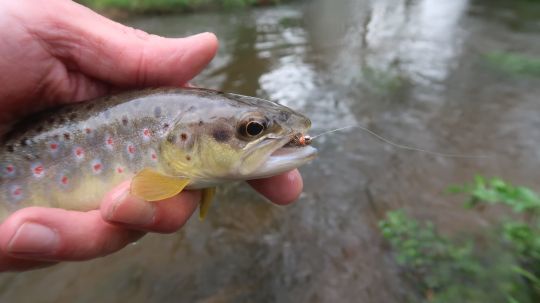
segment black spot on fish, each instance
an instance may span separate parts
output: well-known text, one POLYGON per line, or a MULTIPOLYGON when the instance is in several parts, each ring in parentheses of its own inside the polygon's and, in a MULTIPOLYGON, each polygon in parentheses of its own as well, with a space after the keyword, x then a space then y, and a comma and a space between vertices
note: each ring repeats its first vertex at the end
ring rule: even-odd
POLYGON ((164 123, 163 126, 164 129, 168 129, 170 125, 168 123, 164 123))
POLYGON ((167 141, 172 144, 175 144, 177 140, 177 137, 173 134, 169 134, 167 137, 167 141))
POLYGON ((154 114, 155 118, 160 118, 162 113, 162 110, 160 106, 156 106, 154 109, 154 114))
POLYGON ((125 116, 123 116, 122 119, 122 124, 123 126, 127 126, 128 124, 128 118, 125 116))
POLYGON ((25 154, 23 157, 26 159, 24 160, 29 160, 29 161, 37 159, 36 158, 36 157, 30 154, 25 154))
POLYGON ((64 139, 69 141, 71 139, 71 135, 68 133, 64 133, 63 135, 64 139))
POLYGON ((226 129, 220 128, 216 129, 215 129, 212 134, 215 140, 219 142, 225 142, 229 140, 231 136, 230 132, 226 129))
POLYGON ((6 148, 7 151, 10 152, 14 152, 14 148, 13 145, 7 145, 6 148))
POLYGON ((291 114, 289 112, 285 111, 281 111, 279 114, 278 119, 283 122, 287 121, 289 118, 291 114))
POLYGON ((182 133, 181 135, 181 139, 182 141, 186 141, 188 139, 188 135, 186 133, 182 133))
POLYGON ((199 126, 202 126, 204 123, 202 120, 199 120, 199 126))
POLYGON ((94 108, 94 104, 93 103, 89 103, 87 104, 86 104, 85 108, 84 106, 85 110, 91 111, 89 110, 92 110, 94 108))
POLYGON ((186 155, 186 159, 187 161, 191 161, 191 157, 188 155, 186 155))
POLYGON ((59 138, 59 135, 57 134, 56 134, 52 137, 56 140, 60 139, 59 138))

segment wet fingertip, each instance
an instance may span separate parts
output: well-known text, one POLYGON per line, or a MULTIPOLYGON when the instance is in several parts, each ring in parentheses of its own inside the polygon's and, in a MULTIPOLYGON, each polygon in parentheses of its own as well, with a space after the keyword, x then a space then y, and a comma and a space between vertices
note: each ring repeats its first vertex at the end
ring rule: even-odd
POLYGON ((211 32, 205 32, 198 34, 191 37, 196 37, 202 39, 206 39, 208 43, 216 48, 218 47, 219 43, 219 41, 215 33, 211 32))
POLYGON ((204 32, 197 34, 193 35, 182 38, 180 38, 183 43, 187 42, 191 44, 193 45, 191 46, 200 46, 204 47, 204 49, 209 51, 214 54, 217 50, 219 46, 219 42, 217 37, 214 33, 208 32, 204 32))
POLYGON ((303 179, 297 169, 273 177, 257 180, 253 180, 249 182, 254 188, 272 202, 279 205, 286 205, 295 201, 301 193, 303 188, 303 179))
POLYGON ((286 175, 287 178, 290 183, 294 183, 301 190, 303 186, 303 182, 302 177, 298 169, 294 169, 294 170, 287 172, 286 175))
POLYGON ((287 199, 284 199, 282 204, 289 204, 297 200, 300 196, 303 190, 303 180, 301 175, 297 169, 287 173, 287 175, 286 175, 290 189, 289 192, 289 196, 285 196, 283 197, 287 199))

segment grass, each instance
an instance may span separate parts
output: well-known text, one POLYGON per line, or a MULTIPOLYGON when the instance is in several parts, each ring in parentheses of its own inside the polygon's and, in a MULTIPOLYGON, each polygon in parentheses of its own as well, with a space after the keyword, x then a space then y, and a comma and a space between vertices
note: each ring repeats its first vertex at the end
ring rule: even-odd
POLYGON ((484 58, 489 65, 503 72, 514 75, 522 75, 529 76, 540 77, 540 58, 527 56, 521 54, 508 52, 504 52, 494 51, 484 55, 484 58))
POLYGON ((527 303, 540 302, 540 197, 527 187, 515 186, 497 178, 488 180, 477 176, 471 184, 451 187, 450 192, 467 194, 467 202, 463 205, 472 212, 479 207, 488 207, 492 205, 503 205, 511 210, 511 216, 501 218, 501 223, 484 230, 485 237, 479 241, 471 234, 463 234, 456 238, 442 235, 430 221, 421 222, 410 217, 402 210, 388 212, 385 219, 379 222, 379 228, 383 236, 391 245, 396 262, 401 266, 404 277, 412 285, 415 295, 405 301, 412 302, 490 302, 527 303))

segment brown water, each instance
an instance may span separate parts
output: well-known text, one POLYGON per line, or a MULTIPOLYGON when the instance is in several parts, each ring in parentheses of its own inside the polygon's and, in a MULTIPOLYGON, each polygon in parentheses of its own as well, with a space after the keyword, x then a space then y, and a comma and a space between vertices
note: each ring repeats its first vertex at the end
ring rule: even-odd
POLYGON ((320 158, 302 169, 305 180, 305 191, 297 204, 279 208, 266 202, 243 183, 223 188, 206 222, 191 220, 181 232, 171 235, 150 235, 115 255, 88 262, 66 264, 27 273, 5 274, 0 277, 0 302, 401 302, 402 296, 409 291, 376 228, 385 211, 405 207, 415 217, 432 219, 449 231, 484 225, 490 220, 489 215, 462 211, 459 199, 442 194, 447 185, 468 181, 476 173, 502 177, 514 183, 540 188, 540 78, 508 72, 489 63, 484 57, 492 51, 515 52, 530 56, 540 56, 540 16, 527 7, 494 5, 494 1, 384 0, 314 1, 306 3, 236 12, 136 18, 127 23, 157 34, 179 36, 204 31, 215 31, 222 42, 219 54, 208 69, 194 81, 197 85, 274 99, 311 116, 314 126, 313 135, 328 129, 359 123, 394 141, 441 152, 491 155, 486 159, 462 159, 438 157, 396 149, 359 130, 351 129, 318 139, 315 144, 320 150, 320 158))

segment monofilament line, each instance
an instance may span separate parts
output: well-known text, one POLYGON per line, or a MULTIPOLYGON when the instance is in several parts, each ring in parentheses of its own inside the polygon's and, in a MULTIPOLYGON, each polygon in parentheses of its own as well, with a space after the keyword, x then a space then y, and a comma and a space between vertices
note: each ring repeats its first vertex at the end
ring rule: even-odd
POLYGON ((343 127, 327 131, 312 137, 312 140, 318 137, 325 135, 342 130, 352 128, 358 128, 368 133, 383 142, 392 146, 400 149, 419 152, 436 156, 450 157, 455 158, 487 158, 490 156, 484 155, 467 155, 463 154, 447 153, 432 151, 420 148, 404 145, 390 141, 390 140, 385 138, 371 130, 363 126, 359 125, 351 125, 343 127))

